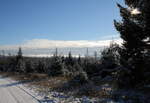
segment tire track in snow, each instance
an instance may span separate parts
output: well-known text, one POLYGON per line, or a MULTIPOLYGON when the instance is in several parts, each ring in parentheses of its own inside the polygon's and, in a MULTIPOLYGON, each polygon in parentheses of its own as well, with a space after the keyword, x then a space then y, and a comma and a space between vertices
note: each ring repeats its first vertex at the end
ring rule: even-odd
POLYGON ((43 103, 41 101, 31 94, 24 89, 19 86, 16 86, 23 91, 30 96, 36 100, 40 103, 43 103))
MULTIPOLYGON (((43 103, 41 101, 34 96, 24 89, 22 88, 18 85, 19 86, 14 86, 16 87, 23 91, 23 92, 27 94, 36 100, 40 103, 43 103)), ((10 80, 7 80, 11 83, 14 83, 10 80)))
POLYGON ((15 96, 9 89, 8 91, 13 98, 14 98, 17 103, 20 103, 18 99, 17 100, 17 96, 16 98, 15 96))
POLYGON ((3 99, 0 99, 0 103, 43 103, 33 95, 23 88, 22 88, 18 85, 8 85, 14 83, 13 81, 10 80, 12 79, 0 77, 0 89, 1 93, 0 91, 1 98, 3 99), (4 98, 1 97, 6 97, 4 98))

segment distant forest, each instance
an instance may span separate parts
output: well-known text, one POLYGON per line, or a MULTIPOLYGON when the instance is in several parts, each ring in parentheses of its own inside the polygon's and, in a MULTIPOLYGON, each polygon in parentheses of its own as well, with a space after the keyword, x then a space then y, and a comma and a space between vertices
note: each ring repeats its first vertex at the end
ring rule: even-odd
POLYGON ((111 46, 109 47, 104 49, 101 54, 103 55, 101 57, 97 57, 97 53, 96 52, 94 57, 92 57, 87 55, 84 57, 73 57, 71 53, 72 52, 69 52, 67 57, 61 56, 58 55, 58 52, 56 48, 56 50, 52 57, 23 57, 22 50, 20 47, 18 53, 16 56, 10 56, 12 55, 7 56, 3 55, 0 55, 0 71, 5 72, 27 73, 44 73, 48 75, 49 76, 64 76, 73 78, 78 77, 79 77, 83 79, 83 81, 87 82, 88 80, 95 76, 100 76, 103 78, 109 75, 111 76, 114 71, 115 73, 115 69, 112 69, 119 66, 119 55, 118 53, 119 45, 113 43, 109 45, 111 46))

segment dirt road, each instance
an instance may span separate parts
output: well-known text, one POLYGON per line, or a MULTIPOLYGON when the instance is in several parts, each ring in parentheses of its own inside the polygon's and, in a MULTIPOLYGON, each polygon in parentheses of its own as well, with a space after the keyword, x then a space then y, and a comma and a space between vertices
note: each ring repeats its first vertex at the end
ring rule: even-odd
POLYGON ((25 90, 18 85, 22 84, 19 82, 17 82, 11 81, 11 79, 3 77, 0 77, 0 103, 40 103, 37 99, 25 90))

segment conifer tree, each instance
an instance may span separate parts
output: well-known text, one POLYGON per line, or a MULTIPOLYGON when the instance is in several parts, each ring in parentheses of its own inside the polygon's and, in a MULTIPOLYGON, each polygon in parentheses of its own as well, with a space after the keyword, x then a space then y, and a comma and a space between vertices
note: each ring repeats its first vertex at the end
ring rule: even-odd
POLYGON ((16 58, 17 59, 16 64, 16 68, 15 68, 17 72, 25 72, 25 60, 24 62, 22 54, 22 50, 23 49, 19 48, 18 54, 16 58))
POLYGON ((74 64, 74 62, 71 51, 69 51, 68 56, 65 61, 66 65, 68 65, 73 66, 74 64))
POLYGON ((130 78, 134 85, 135 84, 142 82, 144 79, 144 63, 145 53, 146 55, 149 51, 150 47, 150 0, 125 0, 125 3, 127 7, 122 7, 119 3, 118 5, 122 19, 123 20, 119 22, 115 21, 114 23, 117 30, 120 34, 122 39, 123 39, 123 43, 121 48, 120 53, 121 58, 120 61, 123 66, 127 68, 131 71, 131 75, 132 77, 130 78))
POLYGON ((18 60, 23 58, 22 54, 22 50, 20 46, 19 49, 17 56, 17 62, 18 60))

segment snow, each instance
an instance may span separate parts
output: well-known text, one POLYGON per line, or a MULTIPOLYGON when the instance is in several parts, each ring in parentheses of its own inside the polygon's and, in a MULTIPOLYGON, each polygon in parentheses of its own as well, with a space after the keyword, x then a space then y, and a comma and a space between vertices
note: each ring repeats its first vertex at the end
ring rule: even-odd
POLYGON ((144 103, 144 97, 143 95, 138 93, 135 91, 131 90, 127 90, 113 91, 111 86, 107 84, 101 86, 101 89, 107 91, 111 94, 113 93, 114 96, 118 98, 117 99, 107 98, 92 98, 85 96, 79 98, 69 95, 69 96, 63 93, 58 92, 54 91, 40 92, 37 91, 38 87, 32 86, 27 83, 24 84, 23 82, 15 81, 9 78, 4 77, 0 77, 0 103, 132 103, 134 102, 130 99, 131 98, 136 98, 140 100, 140 103, 144 103), (126 97, 127 97, 131 97, 129 98, 127 100, 126 97))
POLYGON ((16 81, 11 79, 11 78, 4 77, 0 77, 0 103, 82 103, 80 102, 85 103, 96 103, 89 99, 89 98, 85 96, 82 98, 76 98, 72 96, 68 96, 63 93, 53 92, 49 92, 48 94, 44 94, 42 93, 36 92, 36 87, 32 87, 32 85, 30 88, 28 84, 24 84, 23 82, 16 81))
POLYGON ((35 99, 34 96, 31 95, 21 89, 18 85, 19 84, 17 84, 10 82, 11 81, 7 78, 2 78, 1 76, 0 81, 0 103, 39 103, 38 100, 35 99))

